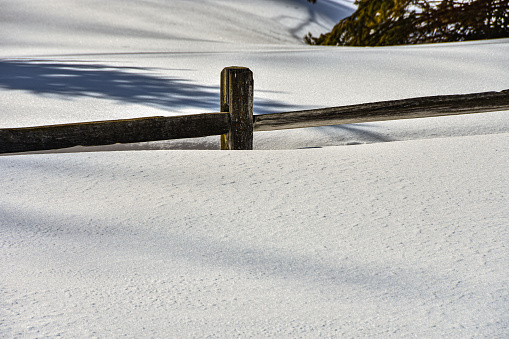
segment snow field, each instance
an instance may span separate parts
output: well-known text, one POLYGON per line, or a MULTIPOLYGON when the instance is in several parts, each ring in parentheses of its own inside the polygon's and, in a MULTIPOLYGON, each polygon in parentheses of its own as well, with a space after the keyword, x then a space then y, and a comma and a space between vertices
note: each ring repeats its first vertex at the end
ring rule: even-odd
MULTIPOLYGON (((503 338, 509 336, 508 240, 509 130, 507 112, 491 113, 255 133, 255 151, 218 151, 218 137, 62 150, 63 154, 4 155, 0 161, 0 338, 84 338, 123 337, 135 338, 266 337, 298 338, 335 337, 503 338)), ((309 31, 319 34, 353 10, 352 1, 320 1, 315 7, 302 0, 111 1, 107 2, 0 0, 0 124, 1 128, 160 115, 217 112, 219 105, 219 73, 223 67, 237 65, 252 68, 255 79, 255 110, 257 114, 433 95, 497 91, 509 88, 507 71, 509 40, 382 48, 328 48, 305 46, 300 39, 309 31)))
POLYGON ((9 321, 1 332, 34 336, 151 336, 256 336, 271 335, 292 337, 313 335, 372 336, 421 334, 427 336, 495 336, 508 327, 504 315, 507 303, 506 256, 507 152, 507 134, 290 151, 221 152, 195 151, 165 151, 19 156, 2 158, 2 186, 8 194, 8 204, 4 204, 2 238, 9 251, 4 254, 4 300, 9 321))

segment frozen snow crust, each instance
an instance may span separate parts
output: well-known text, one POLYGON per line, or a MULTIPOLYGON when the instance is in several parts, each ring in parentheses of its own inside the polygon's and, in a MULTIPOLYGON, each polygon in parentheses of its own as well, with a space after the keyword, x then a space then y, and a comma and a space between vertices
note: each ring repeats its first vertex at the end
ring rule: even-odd
MULTIPOLYGON (((291 337, 478 337, 501 338, 509 336, 508 236, 509 148, 509 121, 506 111, 482 114, 255 133, 255 151, 218 151, 218 137, 62 150, 63 154, 1 155, 0 161, 0 337, 42 338, 47 337, 291 337)), ((255 80, 255 110, 257 114, 431 95, 496 91, 509 88, 509 40, 382 48, 337 48, 304 46, 300 38, 310 30, 316 35, 353 10, 352 1, 321 1, 315 6, 298 0, 214 1, 0 1, 0 128, 147 116, 218 111, 220 70, 233 64, 253 69, 255 80)))

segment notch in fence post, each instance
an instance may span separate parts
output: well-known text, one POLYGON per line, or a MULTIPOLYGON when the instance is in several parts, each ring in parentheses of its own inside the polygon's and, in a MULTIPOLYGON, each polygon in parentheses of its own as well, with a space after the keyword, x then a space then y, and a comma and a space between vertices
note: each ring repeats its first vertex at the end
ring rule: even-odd
POLYGON ((230 112, 230 126, 229 131, 226 135, 221 135, 221 150, 253 150, 253 76, 252 72, 249 68, 241 67, 227 67, 222 70, 221 75, 220 102, 221 112, 230 112))

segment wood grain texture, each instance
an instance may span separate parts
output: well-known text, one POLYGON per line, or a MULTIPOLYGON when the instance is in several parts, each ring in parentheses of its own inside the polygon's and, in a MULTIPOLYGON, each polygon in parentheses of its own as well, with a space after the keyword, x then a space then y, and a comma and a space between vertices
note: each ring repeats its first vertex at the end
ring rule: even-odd
MULTIPOLYGON (((220 77, 220 112, 224 112, 229 114, 230 109, 229 108, 229 104, 230 102, 229 97, 230 93, 229 88, 230 90, 229 81, 229 73, 228 68, 224 68, 221 72, 220 77)), ((228 142, 229 138, 228 132, 220 136, 220 144, 221 150, 228 150, 229 148, 228 142)))
POLYGON ((390 120, 420 118, 464 114, 509 110, 509 90, 498 92, 490 92, 460 95, 435 96, 406 99, 337 107, 279 113, 260 115, 254 117, 254 131, 263 131, 311 127, 390 120))
POLYGON ((171 117, 153 117, 68 124, 21 128, 0 129, 0 153, 18 152, 57 149, 78 146, 87 146, 106 145, 120 143, 131 143, 162 140, 199 137, 225 134, 229 129, 229 113, 209 113, 205 114, 188 115, 171 117))
POLYGON ((230 129, 228 133, 221 136, 221 149, 226 150, 253 150, 253 144, 253 74, 250 69, 243 67, 226 67, 221 74, 221 94, 220 92, 221 104, 221 112, 229 112, 230 116, 230 129))

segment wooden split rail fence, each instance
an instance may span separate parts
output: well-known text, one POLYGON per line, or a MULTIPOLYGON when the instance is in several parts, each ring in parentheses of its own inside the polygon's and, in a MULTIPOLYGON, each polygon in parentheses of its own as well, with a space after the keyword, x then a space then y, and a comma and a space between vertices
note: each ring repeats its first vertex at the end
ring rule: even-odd
POLYGON ((221 73, 220 104, 221 112, 169 117, 152 117, 32 127, 0 129, 0 153, 22 152, 66 148, 76 146, 88 146, 107 145, 119 143, 130 143, 221 135, 221 149, 232 150, 253 150, 253 132, 356 123, 441 116, 509 110, 509 90, 461 95, 453 95, 426 97, 308 110, 269 114, 253 116, 253 73, 246 67, 226 67, 221 73))

